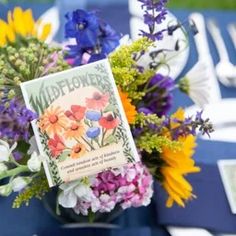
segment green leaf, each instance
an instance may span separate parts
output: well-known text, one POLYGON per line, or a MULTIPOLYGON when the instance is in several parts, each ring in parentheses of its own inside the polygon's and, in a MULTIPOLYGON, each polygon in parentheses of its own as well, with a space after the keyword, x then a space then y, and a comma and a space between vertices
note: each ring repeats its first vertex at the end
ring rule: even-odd
POLYGON ((117 138, 113 135, 112 134, 110 135, 105 139, 105 143, 108 144, 117 143, 118 142, 117 138))
POLYGON ((88 126, 90 127, 91 126, 89 121, 86 119, 84 119, 84 123, 88 126))
POLYGON ((111 104, 109 104, 103 111, 104 113, 109 112, 113 112, 117 110, 115 106, 111 104))
POLYGON ((70 151, 65 151, 60 155, 59 160, 59 162, 61 162, 65 161, 68 157, 70 153, 70 151))

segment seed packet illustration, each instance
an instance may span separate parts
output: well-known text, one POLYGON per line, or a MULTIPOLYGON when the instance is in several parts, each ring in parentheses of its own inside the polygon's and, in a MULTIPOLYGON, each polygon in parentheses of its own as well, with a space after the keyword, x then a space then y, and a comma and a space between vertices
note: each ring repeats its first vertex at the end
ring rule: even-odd
POLYGON ((40 153, 44 158, 44 166, 50 187, 65 182, 69 182, 79 178, 89 176, 103 171, 109 168, 115 168, 126 164, 126 163, 139 161, 139 156, 137 152, 115 83, 108 60, 107 59, 43 77, 22 83, 21 88, 26 105, 30 109, 34 111, 38 114, 38 119, 33 121, 32 125, 36 140, 40 153))

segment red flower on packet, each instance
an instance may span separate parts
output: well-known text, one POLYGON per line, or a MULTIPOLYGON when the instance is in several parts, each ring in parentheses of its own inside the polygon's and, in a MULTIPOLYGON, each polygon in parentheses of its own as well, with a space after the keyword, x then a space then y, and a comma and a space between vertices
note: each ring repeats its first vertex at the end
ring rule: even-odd
POLYGON ((102 117, 99 121, 99 123, 103 128, 108 129, 112 129, 116 128, 119 124, 120 122, 119 118, 114 118, 114 115, 113 117, 110 113, 109 115, 102 117))
POLYGON ((82 120, 84 117, 86 109, 87 108, 79 105, 72 105, 71 107, 71 111, 69 110, 66 111, 65 114, 69 119, 74 120, 82 120))
POLYGON ((102 94, 98 92, 94 92, 92 98, 86 98, 86 104, 88 108, 93 109, 100 110, 102 109, 106 106, 109 101, 109 95, 108 93, 102 94))
POLYGON ((64 151, 65 147, 64 143, 61 137, 56 134, 55 133, 54 138, 50 138, 48 141, 48 146, 53 157, 57 157, 58 156, 64 151))

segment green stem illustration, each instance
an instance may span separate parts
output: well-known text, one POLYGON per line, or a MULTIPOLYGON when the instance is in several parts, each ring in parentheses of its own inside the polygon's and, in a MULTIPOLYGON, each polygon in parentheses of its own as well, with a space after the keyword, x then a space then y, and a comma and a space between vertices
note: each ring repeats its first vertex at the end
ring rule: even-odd
POLYGON ((101 146, 104 146, 104 140, 107 130, 104 131, 104 127, 102 130, 102 135, 101 146))
POLYGON ((83 141, 87 144, 88 144, 91 149, 91 150, 95 150, 93 146, 83 137, 81 137, 83 141))

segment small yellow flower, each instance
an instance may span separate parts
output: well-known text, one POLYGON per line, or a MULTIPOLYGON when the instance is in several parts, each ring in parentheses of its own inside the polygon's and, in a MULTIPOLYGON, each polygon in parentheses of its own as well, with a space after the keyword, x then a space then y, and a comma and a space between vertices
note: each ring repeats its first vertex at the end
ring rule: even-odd
POLYGON ((12 13, 10 10, 7 17, 7 22, 4 21, 0 19, 0 47, 4 46, 6 43, 11 42, 11 43, 16 41, 17 36, 24 37, 35 37, 42 41, 46 40, 51 30, 51 24, 44 24, 43 26, 40 20, 36 21, 34 20, 31 9, 28 9, 24 11, 19 7, 15 7, 12 13))
POLYGON ((122 91, 120 90, 122 89, 118 89, 119 93, 122 103, 127 119, 129 124, 133 124, 135 120, 135 118, 137 114, 136 108, 135 106, 131 104, 131 99, 128 98, 128 94, 122 91))

